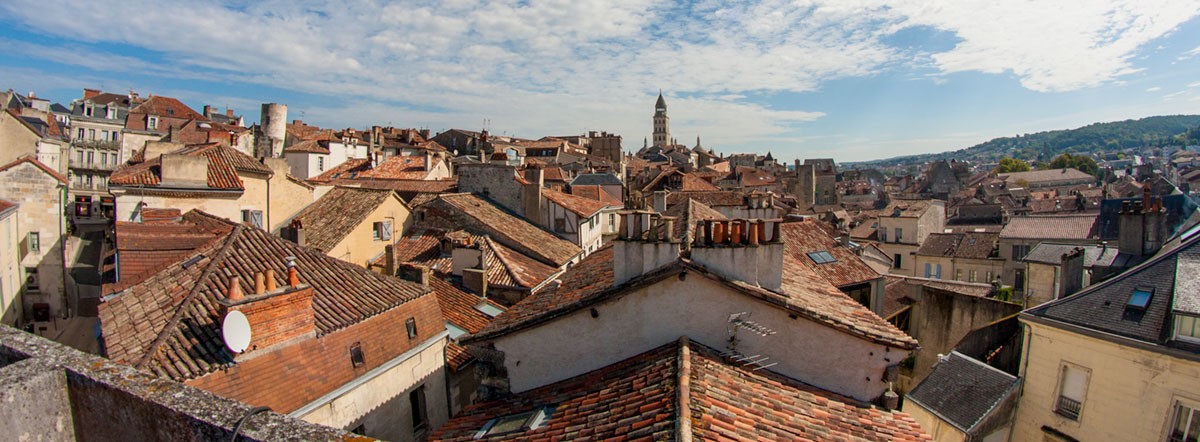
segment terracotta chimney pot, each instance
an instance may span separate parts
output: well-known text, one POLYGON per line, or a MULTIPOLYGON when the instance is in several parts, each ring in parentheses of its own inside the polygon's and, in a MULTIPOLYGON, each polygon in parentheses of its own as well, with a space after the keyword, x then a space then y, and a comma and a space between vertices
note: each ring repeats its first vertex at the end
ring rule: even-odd
POLYGON ((226 295, 227 299, 234 302, 244 300, 244 294, 240 285, 239 276, 232 276, 229 282, 229 286, 227 290, 226 295))
POLYGON ((289 283, 292 288, 296 288, 299 284, 298 273, 295 267, 289 267, 289 283))
POLYGON ((265 291, 264 276, 261 272, 255 274, 255 286, 254 293, 257 295, 262 295, 265 291))
POLYGON ((277 288, 277 284, 275 278, 275 274, 274 269, 268 268, 265 273, 266 285, 266 292, 274 292, 277 288))

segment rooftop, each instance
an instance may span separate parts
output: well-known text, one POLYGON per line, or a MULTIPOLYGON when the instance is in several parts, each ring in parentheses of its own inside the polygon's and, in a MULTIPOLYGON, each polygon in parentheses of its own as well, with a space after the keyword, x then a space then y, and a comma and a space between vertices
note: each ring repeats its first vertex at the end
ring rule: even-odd
POLYGON ((1034 239, 1091 239, 1096 238, 1097 213, 1091 214, 1034 216, 1012 217, 1007 225, 1001 230, 1000 238, 1034 239))
MULTIPOLYGON (((261 162, 235 149, 219 144, 205 144, 189 145, 170 153, 188 156, 203 156, 208 158, 207 171, 207 187, 211 189, 228 190, 243 190, 244 186, 239 173, 244 172, 263 174, 271 174, 272 170, 261 162)), ((122 186, 150 186, 157 187, 162 185, 161 155, 139 163, 123 165, 111 174, 110 184, 122 186)))
POLYGON ((999 233, 971 232, 965 233, 933 233, 928 236, 917 252, 919 256, 928 256, 973 259, 984 259, 993 258, 999 256, 992 253, 996 250, 999 237, 999 233))
POLYGON ((1073 168, 1061 169, 1034 170, 1023 172, 1002 173, 997 176, 1007 182, 1015 183, 1022 180, 1028 183, 1032 186, 1044 183, 1050 183, 1067 180, 1080 181, 1095 180, 1095 177, 1091 175, 1073 168))
POLYGON ((581 253, 581 248, 552 234, 509 212, 489 201, 469 193, 444 194, 422 206, 429 218, 438 219, 427 223, 441 222, 443 228, 465 229, 473 233, 490 235, 492 239, 518 251, 555 267, 565 265, 581 253))
POLYGON ((1000 402, 1014 394, 1019 380, 1014 376, 954 351, 935 364, 931 373, 906 396, 909 400, 935 413, 963 432, 970 432, 985 420, 1000 402))
POLYGON ((397 198, 392 191, 349 187, 336 187, 307 207, 293 218, 293 223, 300 223, 305 233, 305 244, 327 253, 335 247, 373 212, 389 198, 397 198))
POLYGON ((838 287, 867 282, 882 276, 865 263, 852 249, 839 243, 832 228, 828 223, 813 219, 807 219, 803 221, 784 223, 781 228, 786 252, 797 262, 805 265, 834 285, 838 287), (826 263, 816 263, 809 255, 809 253, 828 252, 834 260, 826 263))

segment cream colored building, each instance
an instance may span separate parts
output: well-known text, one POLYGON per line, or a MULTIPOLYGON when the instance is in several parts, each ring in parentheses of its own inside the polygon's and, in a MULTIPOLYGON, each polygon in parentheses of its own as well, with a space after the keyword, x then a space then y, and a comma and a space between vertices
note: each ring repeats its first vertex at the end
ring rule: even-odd
POLYGON ((18 258, 21 254, 20 250, 18 205, 8 201, 0 200, 0 323, 13 326, 22 319, 22 312, 20 295, 22 270, 18 258))
POLYGON ((892 203, 885 214, 876 218, 878 247, 893 259, 891 273, 912 276, 919 276, 916 261, 917 253, 921 245, 930 234, 943 232, 945 224, 945 203, 937 200, 899 200, 892 203))
POLYGON ((20 205, 17 228, 18 253, 15 257, 19 263, 18 276, 21 286, 20 295, 24 311, 21 317, 25 320, 35 319, 38 315, 36 310, 44 314, 48 307, 49 318, 68 316, 68 307, 63 247, 66 237, 66 225, 65 210, 67 182, 64 177, 31 157, 25 157, 0 167, 0 198, 20 205))
POLYGON ((404 201, 391 190, 344 187, 335 187, 296 216, 284 236, 301 244, 316 248, 330 256, 366 268, 384 253, 386 245, 395 244, 411 222, 411 210, 404 201))
POLYGON ((935 233, 926 237, 916 255, 915 269, 919 277, 977 283, 989 283, 999 276, 1004 266, 1004 261, 998 255, 998 233, 935 233))
POLYGON ((1020 319, 1026 330, 1021 374, 1024 384, 1017 407, 1011 440, 1152 441, 1196 440, 1200 419, 1200 282, 1190 276, 1200 272, 1198 237, 1194 227, 1150 260, 1122 274, 1066 298, 1055 300, 1022 313, 1020 319))

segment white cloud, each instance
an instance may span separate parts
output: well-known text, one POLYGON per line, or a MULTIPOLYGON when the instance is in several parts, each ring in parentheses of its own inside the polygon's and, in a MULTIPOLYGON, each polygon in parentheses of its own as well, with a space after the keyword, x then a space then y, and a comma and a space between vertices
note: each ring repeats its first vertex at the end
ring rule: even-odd
POLYGON ((1161 91, 1162 88, 1157 86, 1155 86, 1146 89, 1146 92, 1156 92, 1161 91))

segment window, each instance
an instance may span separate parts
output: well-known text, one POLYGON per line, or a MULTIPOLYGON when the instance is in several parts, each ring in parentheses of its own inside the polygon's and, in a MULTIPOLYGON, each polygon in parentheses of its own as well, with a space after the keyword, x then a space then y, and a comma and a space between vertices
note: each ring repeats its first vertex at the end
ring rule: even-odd
POLYGON ((1176 405, 1174 413, 1174 417, 1169 438, 1170 442, 1196 442, 1200 436, 1200 409, 1190 407, 1181 403, 1176 405))
POLYGON ((963 279, 963 270, 961 269, 957 269, 955 273, 955 280, 960 281, 964 280, 963 279))
POLYGON ((84 112, 85 116, 89 116, 89 117, 93 115, 93 110, 94 110, 93 106, 89 105, 85 105, 84 110, 84 112))
POLYGON ((1180 339, 1200 343, 1200 318, 1176 314, 1175 319, 1176 328, 1175 331, 1177 340, 1180 339))
POLYGON ((325 158, 323 157, 318 156, 317 158, 318 162, 318 171, 324 171, 324 162, 325 158))
POLYGON ((941 264, 936 264, 926 263, 924 267, 925 275, 926 278, 939 279, 941 278, 941 264))
POLYGON ((84 152, 81 150, 76 152, 77 160, 78 163, 82 164, 84 160, 84 152))
POLYGON ((902 236, 903 230, 903 229, 899 227, 895 227, 895 236, 893 240, 893 242, 897 243, 902 242, 903 234, 902 236))
POLYGON ((85 129, 83 128, 79 128, 77 134, 77 140, 83 140, 85 136, 85 129))
POLYGON ((824 264, 834 262, 837 260, 827 251, 819 251, 806 254, 815 262, 813 263, 820 264, 824 264))
POLYGON ((902 255, 900 254, 894 254, 894 258, 893 265, 894 268, 902 268, 902 255))
POLYGON ((977 270, 970 270, 969 273, 969 282, 976 282, 977 280, 977 270))
POLYGON ((418 333, 415 318, 408 318, 405 322, 406 331, 409 339, 413 339, 417 337, 418 333))
POLYGON ((414 432, 419 432, 425 430, 428 426, 426 409, 424 385, 420 385, 413 390, 409 395, 412 418, 412 423, 414 432))
POLYGON ((1127 300, 1126 308, 1141 310, 1145 310, 1150 302, 1154 292, 1153 288, 1135 288, 1128 301, 1127 300))
POLYGON ((392 236, 392 225, 391 221, 383 221, 381 222, 374 222, 373 225, 372 232, 373 240, 390 241, 392 236))
POLYGON ((1030 249, 1030 245, 1012 245, 1012 258, 1015 260, 1023 259, 1028 253, 1030 249))
POLYGON ((502 435, 518 432, 533 430, 541 427, 552 415, 556 407, 552 405, 537 408, 526 412, 508 415, 493 419, 489 421, 475 434, 474 438, 479 439, 486 437, 502 435))
POLYGON ((1054 412, 1064 417, 1074 420, 1079 420, 1082 406, 1084 402, 1088 381, 1088 372, 1080 367, 1066 364, 1062 366, 1058 397, 1054 412))
POLYGON ((88 151, 87 154, 87 164, 90 165, 94 163, 95 153, 94 151, 88 151))
POLYGON ((147 127, 149 129, 156 129, 158 121, 157 117, 150 116, 149 118, 148 116, 147 127))
POLYGON ((105 130, 104 129, 101 133, 101 140, 108 141, 109 137, 109 131, 105 130))
POLYGON ((490 317, 494 317, 498 315, 504 311, 492 304, 484 301, 476 305, 474 308, 479 311, 490 317))
POLYGON ((108 154, 104 152, 102 152, 100 157, 101 159, 101 165, 104 165, 108 164, 108 154))
POLYGON ((554 221, 554 232, 565 232, 565 218, 556 218, 554 221))
POLYGON ((88 132, 88 140, 96 140, 96 133, 95 129, 89 129, 88 132))
POLYGON ((26 267, 26 290, 31 291, 38 291, 40 286, 39 283, 38 271, 37 267, 26 267))
POLYGON ((115 131, 114 130, 111 134, 112 141, 118 141, 119 137, 119 132, 115 131))
POLYGON ((364 364, 365 362, 365 357, 361 347, 360 343, 356 342, 350 346, 350 354, 351 358, 352 366, 356 368, 364 364))
POLYGON ((263 212, 259 210, 244 209, 246 210, 242 210, 242 222, 249 223, 255 227, 261 229, 263 226, 263 212))
POLYGON ((449 337, 453 340, 457 340, 461 336, 467 333, 467 330, 457 326, 452 323, 446 322, 446 329, 449 333, 449 337))
POLYGON ((40 232, 28 232, 28 244, 30 253, 40 253, 40 232))

